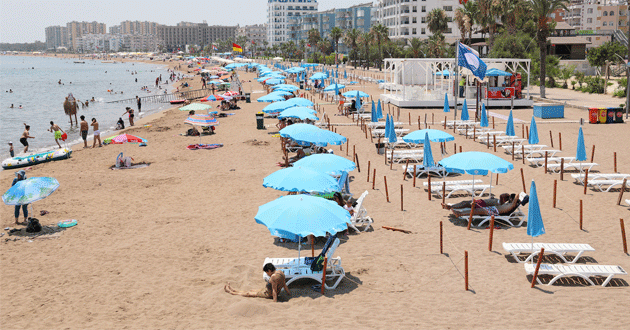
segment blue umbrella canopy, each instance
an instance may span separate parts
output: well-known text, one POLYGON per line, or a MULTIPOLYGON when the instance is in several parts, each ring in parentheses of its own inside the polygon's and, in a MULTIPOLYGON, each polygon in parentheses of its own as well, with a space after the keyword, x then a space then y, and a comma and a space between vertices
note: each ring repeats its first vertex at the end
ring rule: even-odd
POLYGON ((467 102, 464 98, 463 105, 461 113, 461 120, 463 121, 467 121, 469 120, 469 116, 467 102))
POLYGON ((487 114, 486 110, 485 103, 482 103, 481 115, 480 124, 481 127, 488 127, 489 125, 487 114))
POLYGON ((538 144, 539 142, 538 132, 534 116, 532 116, 531 123, 530 122, 529 136, 528 143, 531 144, 538 144))
POLYGON ((362 98, 366 98, 370 95, 362 91, 346 91, 346 92, 341 95, 344 95, 346 97, 356 97, 356 93, 358 92, 360 97, 362 98))
POLYGON ((328 76, 324 73, 320 72, 312 75, 307 79, 311 80, 315 80, 326 79, 328 76))
MULTIPOLYGON (((270 93, 270 94, 260 97, 257 100, 257 102, 272 102, 283 101, 285 100, 284 96, 280 94, 276 94, 270 93)), ((287 93, 285 92, 278 92, 281 93, 287 93)))
POLYGON ((296 161, 293 166, 296 166, 304 168, 309 168, 332 175, 339 175, 343 172, 350 172, 357 168, 355 163, 343 157, 332 154, 313 154, 296 161))
POLYGON ((499 157, 489 153, 481 152, 463 152, 450 156, 439 161, 439 164, 446 168, 448 172, 464 173, 474 175, 487 175, 489 172, 494 173, 506 173, 514 168, 513 164, 499 157))
POLYGON ((445 93, 444 106, 444 112, 450 112, 450 108, 448 99, 448 95, 449 94, 445 93))
POLYGON ((282 111, 278 116, 278 119, 293 118, 297 118, 303 120, 314 120, 312 121, 319 120, 319 118, 318 117, 311 113, 312 112, 303 110, 308 108, 300 107, 293 107, 282 111))
POLYGON ((512 76, 512 74, 508 72, 500 70, 495 68, 492 68, 487 70, 485 75, 488 76, 512 76))
POLYGON ((388 139, 389 143, 393 143, 397 141, 397 138, 394 125, 393 116, 388 115, 388 121, 389 119, 388 126, 389 124, 389 129, 388 131, 386 126, 386 136, 388 139))
POLYGON ((383 118, 381 105, 381 101, 379 98, 377 105, 377 118, 383 118))
POLYGON ((513 122, 513 117, 512 110, 511 110, 509 115, 506 127, 506 135, 509 136, 514 136, 516 135, 513 122))
POLYGON ((358 111, 361 109, 362 105, 360 97, 359 91, 356 91, 355 98, 357 112, 358 111))
POLYGON ((349 212, 334 202, 319 197, 304 195, 291 195, 287 196, 283 196, 275 200, 260 206, 258 212, 255 217, 256 222, 265 225, 273 236, 285 237, 288 233, 302 237, 313 235, 319 237, 324 236, 328 233, 333 235, 339 232, 347 229, 347 223, 351 218, 349 212))
POLYGON ((530 188, 530 195, 528 208, 527 223, 527 235, 534 237, 539 236, 545 233, 544 225, 540 210, 537 194, 536 185, 533 179, 530 188))
POLYGON ((345 88, 345 85, 334 83, 331 84, 325 88, 324 89, 325 92, 335 91, 336 95, 337 95, 339 89, 341 89, 345 88))
POLYGON ((284 83, 286 81, 283 79, 277 79, 273 78, 265 81, 265 84, 270 85, 275 85, 284 83))
POLYGON ((427 168, 434 166, 435 164, 432 153, 430 141, 428 132, 425 133, 423 152, 423 165, 426 169, 427 168))
POLYGON ((574 160, 581 161, 585 161, 587 160, 585 144, 582 127, 580 127, 579 130, 577 146, 576 155, 576 159, 574 160))
POLYGON ((280 88, 289 89, 294 91, 299 89, 299 87, 289 84, 280 84, 272 87, 272 88, 274 91, 280 89, 280 88))
POLYGON ((59 183, 55 178, 47 177, 32 177, 19 181, 5 192, 2 197, 3 202, 8 205, 23 205, 32 203, 45 198, 54 192, 59 187, 59 183))
POLYGON ((275 102, 268 105, 262 110, 265 113, 273 113, 281 111, 296 106, 293 104, 287 103, 286 101, 282 101, 280 102, 275 102))
POLYGON ((328 144, 339 145, 346 142, 346 138, 336 133, 318 128, 313 125, 300 123, 288 126, 279 131, 281 137, 290 138, 300 145, 305 145, 314 144, 318 146, 327 146, 328 144))
POLYGON ((425 135, 428 135, 430 142, 446 142, 453 141, 454 137, 450 134, 440 130, 432 129, 421 129, 423 130, 419 130, 409 133, 403 137, 404 142, 420 144, 418 143, 424 143, 425 135))
POLYGON ((339 191, 339 184, 336 179, 330 175, 320 171, 315 170, 311 168, 293 167, 289 167, 277 171, 269 175, 263 179, 263 187, 271 188, 282 191, 297 192, 313 192, 326 193, 339 191))
POLYGON ((294 97, 296 98, 291 98, 287 100, 286 99, 287 104, 293 104, 298 106, 311 107, 315 104, 314 103, 307 99, 299 97, 294 97))
POLYGON ((377 110, 376 112, 376 110, 374 101, 372 101, 371 116, 371 122, 378 122, 377 110))

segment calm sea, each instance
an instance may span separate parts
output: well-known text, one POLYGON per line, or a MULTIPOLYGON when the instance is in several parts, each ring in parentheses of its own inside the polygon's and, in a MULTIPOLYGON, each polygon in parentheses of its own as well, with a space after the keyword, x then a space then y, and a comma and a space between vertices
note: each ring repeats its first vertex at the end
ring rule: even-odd
MULTIPOLYGON (((0 56, 0 160, 9 157, 8 141, 12 141, 17 155, 22 152, 24 146, 18 141, 24 129, 23 122, 31 126, 30 135, 36 139, 29 139, 29 152, 47 150, 56 145, 52 133, 48 131, 51 119, 69 134, 68 143, 80 142, 79 132, 76 127, 70 128, 69 118, 64 114, 63 105, 66 96, 71 92, 77 100, 85 101, 94 98, 96 102, 90 102, 88 107, 79 109, 77 116, 84 115, 89 123, 93 117, 97 119, 101 126, 102 137, 115 126, 116 121, 125 111, 125 107, 129 106, 136 110, 136 120, 139 119, 136 103, 105 103, 109 101, 154 95, 170 90, 171 84, 162 84, 162 90, 155 87, 156 78, 161 75, 164 83, 169 74, 165 65, 138 63, 101 63, 101 60, 84 60, 85 64, 73 63, 77 59, 36 57, 0 56), (149 86, 150 93, 141 89, 142 86, 149 86)), ((156 103, 142 102, 142 115, 154 113, 170 107, 169 103, 156 103)), ((122 118, 128 126, 128 116, 122 118)))

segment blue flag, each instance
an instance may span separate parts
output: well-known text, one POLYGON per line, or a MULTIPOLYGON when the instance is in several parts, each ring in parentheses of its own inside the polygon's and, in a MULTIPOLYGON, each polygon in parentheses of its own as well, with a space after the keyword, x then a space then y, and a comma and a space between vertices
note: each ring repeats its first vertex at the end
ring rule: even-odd
POLYGON ((485 75, 487 67, 485 63, 479 58, 477 53, 467 46, 459 42, 458 53, 458 65, 466 68, 470 70, 472 74, 481 80, 485 78, 485 75))

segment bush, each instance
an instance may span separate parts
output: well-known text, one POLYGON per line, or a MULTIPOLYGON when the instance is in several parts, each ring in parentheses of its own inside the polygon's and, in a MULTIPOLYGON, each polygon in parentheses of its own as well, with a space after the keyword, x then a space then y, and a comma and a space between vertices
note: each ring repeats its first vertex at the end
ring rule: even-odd
POLYGON ((596 76, 592 77, 585 77, 584 80, 586 86, 582 87, 580 90, 584 92, 590 93, 594 93, 603 94, 604 92, 604 84, 605 80, 603 78, 596 76))

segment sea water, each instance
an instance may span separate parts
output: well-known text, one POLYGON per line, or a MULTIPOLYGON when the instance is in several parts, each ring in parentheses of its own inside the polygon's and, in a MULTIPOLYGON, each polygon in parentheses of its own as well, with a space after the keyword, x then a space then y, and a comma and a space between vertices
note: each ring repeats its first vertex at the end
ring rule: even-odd
MULTIPOLYGON (((66 96, 70 93, 77 99, 83 102, 94 98, 95 102, 90 101, 87 107, 78 106, 77 119, 83 114, 89 124, 94 117, 100 123, 101 140, 112 130, 121 116, 128 127, 128 115, 123 116, 126 106, 135 109, 136 121, 145 115, 157 112, 170 107, 170 103, 160 103, 142 102, 142 113, 138 114, 136 102, 128 103, 106 103, 110 101, 163 94, 170 91, 171 82, 165 84, 169 75, 166 65, 128 62, 104 63, 99 60, 82 60, 84 64, 74 62, 80 60, 68 58, 5 56, 0 57, 0 161, 10 156, 8 142, 12 141, 16 155, 20 155, 24 149, 19 140, 24 130, 23 122, 31 126, 30 133, 35 139, 28 139, 29 145, 28 154, 58 148, 54 140, 53 133, 48 131, 52 120, 68 133, 67 145, 81 141, 79 129, 75 126, 70 128, 69 117, 64 113, 63 104, 66 96), (155 86, 156 79, 162 75, 161 89, 155 86), (148 91, 142 90, 142 86, 148 86, 148 91)), ((93 136, 91 126, 87 137, 93 136)))

